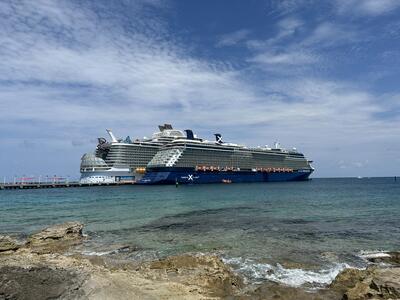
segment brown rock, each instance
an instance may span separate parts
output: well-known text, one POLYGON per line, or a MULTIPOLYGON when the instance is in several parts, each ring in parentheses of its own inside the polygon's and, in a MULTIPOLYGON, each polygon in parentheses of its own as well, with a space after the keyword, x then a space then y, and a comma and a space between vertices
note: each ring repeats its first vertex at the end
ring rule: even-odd
POLYGON ((356 283, 356 285, 352 288, 345 292, 342 298, 344 300, 350 300, 373 299, 374 293, 372 293, 370 288, 369 287, 370 282, 368 278, 367 280, 356 283))
POLYGON ((391 268, 369 267, 368 269, 362 270, 349 269, 345 270, 338 275, 330 287, 331 289, 342 293, 343 295, 342 299, 348 300, 371 299, 400 299, 400 268, 398 267, 391 268))
POLYGON ((157 269, 165 271, 168 276, 174 276, 171 274, 176 274, 173 279, 183 282, 188 285, 197 285, 199 288, 207 290, 211 296, 218 297, 224 297, 231 296, 238 292, 243 285, 242 279, 238 276, 226 265, 222 261, 219 257, 212 255, 203 255, 199 256, 185 255, 174 256, 150 263, 149 268, 152 269, 157 269))
POLYGON ((18 249, 22 245, 19 245, 17 241, 8 236, 6 236, 0 235, 0 252, 9 251, 14 251, 18 249))
POLYGON ((330 284, 330 288, 333 290, 343 293, 350 289, 355 287, 357 283, 358 283, 362 281, 367 277, 369 273, 367 270, 351 269, 345 269, 337 275, 333 282, 330 284))
POLYGON ((172 256, 156 261, 150 263, 150 269, 172 269, 170 268, 178 269, 194 269, 200 266, 204 267, 208 267, 214 269, 222 269, 226 268, 225 264, 223 263, 221 259, 216 256, 210 255, 211 256, 205 255, 203 256, 181 255, 179 256, 172 256))
POLYGON ((375 293, 384 299, 400 299, 400 268, 390 268, 386 269, 377 269, 373 277, 369 286, 373 290, 377 292, 375 293))
POLYGON ((22 300, 37 299, 77 299, 82 297, 83 295, 79 288, 83 281, 83 277, 66 270, 60 269, 54 269, 46 267, 35 267, 27 268, 11 266, 0 266, 0 299, 18 299, 22 300))
MULTIPOLYGON (((328 289, 308 290, 301 287, 296 288, 270 282, 249 286, 215 255, 186 255, 174 256, 137 266, 124 261, 118 262, 107 262, 107 257, 89 260, 81 256, 63 255, 59 252, 67 250, 69 246, 82 242, 82 223, 70 222, 64 224, 52 226, 30 237, 28 243, 21 249, 6 255, 0 255, 0 299, 153 299, 234 299, 238 300, 263 299, 335 300, 340 299, 400 299, 400 267, 390 267, 374 266, 364 270, 348 269, 340 273, 328 289)), ((15 246, 9 237, 2 237, 4 250, 15 246)), ((399 257, 398 252, 390 255, 393 262, 398 261, 399 257)))
POLYGON ((390 258, 391 259, 387 262, 394 264, 400 264, 400 252, 389 252, 390 258))
POLYGON ((29 238, 27 246, 31 248, 32 252, 41 253, 62 252, 67 250, 71 246, 76 245, 82 242, 83 238, 82 232, 83 224, 76 222, 66 222, 68 223, 59 224, 49 227, 36 234, 33 235, 29 238))
POLYGON ((284 300, 337 300, 341 298, 341 294, 334 291, 328 290, 306 290, 302 288, 298 287, 292 287, 272 282, 266 282, 258 287, 252 291, 249 291, 244 295, 237 299, 244 300, 273 300, 277 299, 284 300))

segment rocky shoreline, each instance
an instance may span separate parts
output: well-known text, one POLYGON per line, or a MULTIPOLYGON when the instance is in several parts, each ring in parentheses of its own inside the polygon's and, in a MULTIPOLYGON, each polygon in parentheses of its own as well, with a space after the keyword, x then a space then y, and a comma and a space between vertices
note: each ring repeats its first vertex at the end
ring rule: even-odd
POLYGON ((312 291, 280 285, 272 282, 256 285, 248 284, 218 257, 214 255, 181 255, 144 263, 109 261, 107 257, 95 256, 88 256, 66 253, 85 239, 82 233, 83 224, 76 222, 70 222, 49 227, 31 236, 24 242, 19 242, 8 236, 0 236, 0 299, 400 299, 400 253, 396 252, 366 257, 373 264, 364 270, 348 269, 341 272, 327 288, 312 291))

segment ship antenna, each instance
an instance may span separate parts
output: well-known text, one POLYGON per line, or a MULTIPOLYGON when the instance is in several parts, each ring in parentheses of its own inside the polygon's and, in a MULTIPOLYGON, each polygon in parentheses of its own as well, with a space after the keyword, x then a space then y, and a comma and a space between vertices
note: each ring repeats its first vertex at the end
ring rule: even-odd
POLYGON ((113 143, 114 141, 115 143, 118 142, 118 141, 112 132, 111 129, 106 129, 106 130, 110 137, 113 143))

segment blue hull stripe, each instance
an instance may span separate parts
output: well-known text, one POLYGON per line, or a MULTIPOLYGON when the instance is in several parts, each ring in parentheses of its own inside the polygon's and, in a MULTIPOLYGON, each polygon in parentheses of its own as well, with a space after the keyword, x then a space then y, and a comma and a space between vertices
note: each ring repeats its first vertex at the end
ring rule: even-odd
POLYGON ((312 172, 312 170, 300 170, 292 172, 273 172, 269 173, 265 172, 240 171, 224 172, 199 172, 189 169, 180 169, 152 170, 148 171, 138 183, 141 184, 175 184, 176 182, 184 184, 222 183, 228 181, 233 183, 256 182, 269 182, 292 181, 298 181, 307 180, 312 172))

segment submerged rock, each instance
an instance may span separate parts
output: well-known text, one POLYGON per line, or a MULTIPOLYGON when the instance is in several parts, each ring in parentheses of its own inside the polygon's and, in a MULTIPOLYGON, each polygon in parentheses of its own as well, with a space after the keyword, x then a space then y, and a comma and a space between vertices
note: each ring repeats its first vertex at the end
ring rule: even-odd
POLYGON ((0 235, 0 252, 9 251, 14 251, 20 248, 21 246, 18 242, 9 236, 0 235))
POLYGON ((60 252, 65 251, 71 246, 76 245, 82 242, 83 238, 82 230, 83 228, 83 224, 78 222, 66 222, 68 223, 59 224, 46 228, 40 232, 31 236, 28 240, 27 246, 34 252, 39 253, 45 253, 60 252))

